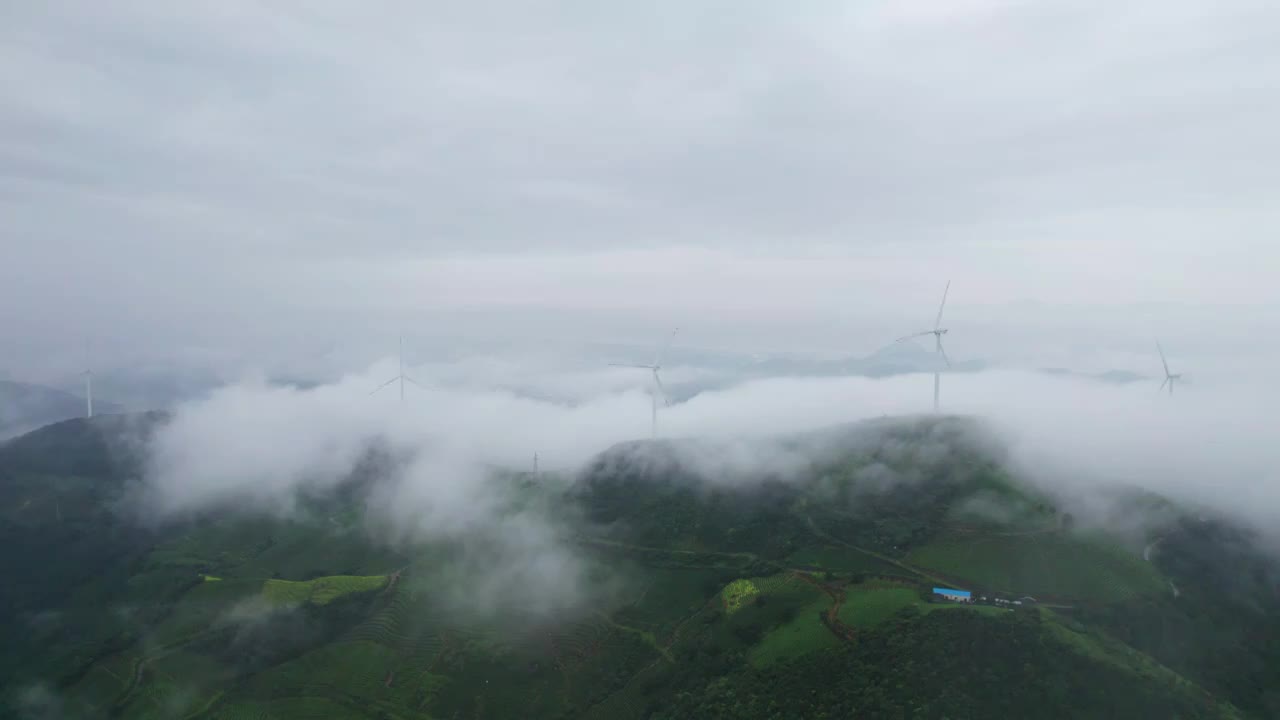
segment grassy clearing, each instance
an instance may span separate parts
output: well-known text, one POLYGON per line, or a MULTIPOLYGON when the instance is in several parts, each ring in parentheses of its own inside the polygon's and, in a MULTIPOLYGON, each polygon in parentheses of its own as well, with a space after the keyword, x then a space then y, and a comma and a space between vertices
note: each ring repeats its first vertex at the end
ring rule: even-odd
POLYGON ((751 663, 756 667, 764 667, 819 650, 836 646, 839 642, 831 632, 818 618, 818 614, 827 610, 831 603, 829 598, 821 597, 804 607, 792 619, 770 631, 751 649, 748 656, 751 663))
POLYGON ((869 628, 878 625, 903 608, 912 605, 925 606, 914 589, 902 587, 894 588, 886 587, 847 591, 845 602, 840 608, 839 617, 842 622, 855 628, 869 628))
POLYGON ((265 580, 262 589, 263 597, 274 605, 294 605, 307 603, 323 605, 345 595, 379 590, 385 586, 388 580, 387 576, 376 575, 372 576, 329 576, 307 581, 291 581, 275 579, 265 580))
POLYGON ((946 575, 962 579, 987 590, 1052 598, 1064 598, 1103 602, 1119 601, 1139 595, 1166 592, 1166 586, 1159 574, 1150 564, 1116 546, 1101 541, 1054 535, 1011 535, 951 536, 917 549, 908 558, 909 562, 946 575))

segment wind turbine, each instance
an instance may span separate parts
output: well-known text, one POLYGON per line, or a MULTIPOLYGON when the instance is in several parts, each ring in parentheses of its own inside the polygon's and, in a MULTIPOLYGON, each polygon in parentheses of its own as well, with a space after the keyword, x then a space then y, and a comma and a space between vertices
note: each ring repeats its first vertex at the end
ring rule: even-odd
POLYGON ((85 360, 86 368, 81 374, 85 377, 86 399, 86 418, 93 418, 93 406, 92 383, 93 373, 91 367, 92 363, 91 340, 85 341, 85 360))
POLYGON ((404 373, 403 356, 403 337, 400 335, 399 342, 398 365, 398 374, 379 386, 369 393, 371 395, 375 394, 384 388, 398 381, 399 385, 400 401, 404 400, 405 380, 421 388, 420 384, 404 373))
MULTIPOLYGON (((944 361, 949 369, 951 364, 941 342, 941 337, 949 331, 941 326, 941 322, 949 289, 950 281, 948 281, 944 290, 944 294, 936 317, 933 329, 912 334, 898 339, 899 343, 918 337, 933 335, 935 339, 935 351, 944 361)), ((934 400, 933 405, 935 414, 939 410, 940 378, 940 372, 935 369, 934 378, 934 400)))
POLYGON ((1181 373, 1175 374, 1171 373, 1160 343, 1157 340, 1157 346, 1163 365, 1165 374, 1165 378, 1158 390, 1163 390, 1166 385, 1168 385, 1169 395, 1173 396, 1175 380, 1179 380, 1183 377, 1181 373))
POLYGON ((659 350, 652 364, 627 364, 611 363, 610 365, 616 367, 625 367, 650 370, 654 381, 654 387, 651 393, 652 401, 651 432, 653 437, 657 437, 657 423, 659 396, 665 406, 669 407, 670 403, 660 377, 661 363, 666 351, 669 347, 672 340, 678 331, 678 327, 671 332, 664 344, 659 350))
POLYGON ((86 417, 93 418, 93 390, 92 383, 93 373, 91 369, 87 369, 82 373, 85 378, 86 390, 86 417))

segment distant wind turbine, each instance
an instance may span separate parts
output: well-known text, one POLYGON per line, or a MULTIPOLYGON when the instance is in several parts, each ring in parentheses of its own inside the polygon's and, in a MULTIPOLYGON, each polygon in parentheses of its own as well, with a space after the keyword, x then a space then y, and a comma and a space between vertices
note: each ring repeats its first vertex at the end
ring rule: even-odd
POLYGON ((86 369, 83 373, 86 385, 86 417, 93 418, 93 388, 92 383, 93 373, 91 369, 86 369))
POLYGON ((407 381, 421 388, 422 386, 416 381, 404 373, 403 356, 403 339, 402 335, 399 339, 398 368, 398 374, 379 386, 369 393, 371 395, 375 394, 384 388, 398 381, 399 387, 400 400, 403 401, 405 397, 405 382, 407 381))
MULTIPOLYGON (((933 329, 898 338, 897 342, 903 342, 915 338, 931 335, 935 336, 935 351, 943 360, 949 369, 951 364, 941 342, 941 337, 949 331, 941 326, 941 322, 949 289, 950 281, 948 281, 944 290, 944 294, 935 321, 933 329)), ((939 409, 940 383, 940 372, 935 369, 934 378, 934 387, 933 404, 934 412, 937 413, 939 409)))
POLYGON ((93 377, 92 366, 92 362, 91 341, 86 341, 84 351, 85 366, 86 368, 81 374, 85 377, 86 399, 86 418, 93 418, 93 408, 92 381, 93 377))
POLYGON ((661 346, 652 364, 628 364, 610 363, 614 367, 625 367, 650 370, 654 381, 654 387, 651 393, 652 401, 651 432, 653 437, 657 437, 657 423, 659 400, 660 396, 664 406, 669 406, 670 403, 660 377, 661 363, 664 356, 678 330, 678 327, 671 332, 663 346, 661 346))
POLYGON ((1182 379, 1182 373, 1175 374, 1171 373, 1163 349, 1157 340, 1157 348, 1161 358, 1165 374, 1165 378, 1159 389, 1162 391, 1167 384, 1169 395, 1172 396, 1174 392, 1174 387, 1175 381, 1182 379))

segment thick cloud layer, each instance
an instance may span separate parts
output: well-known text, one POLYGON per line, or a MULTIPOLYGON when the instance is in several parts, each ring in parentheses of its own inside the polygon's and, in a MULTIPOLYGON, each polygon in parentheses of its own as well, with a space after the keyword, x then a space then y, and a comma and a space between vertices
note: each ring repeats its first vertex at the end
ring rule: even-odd
MULTIPOLYGON (((289 514, 303 496, 328 494, 354 471, 374 445, 395 460, 366 504, 366 529, 375 541, 399 544, 441 543, 463 554, 465 565, 488 568, 480 579, 462 573, 441 586, 461 589, 435 598, 471 612, 499 610, 500 598, 521 596, 523 610, 543 616, 602 600, 621 579, 609 573, 597 575, 570 539, 579 528, 569 508, 556 506, 554 493, 531 505, 512 504, 511 482, 493 474, 496 468, 530 471, 537 452, 542 470, 570 476, 592 457, 618 443, 649 436, 651 399, 643 389, 603 391, 569 406, 484 388, 475 375, 463 386, 440 385, 423 374, 424 386, 408 385, 402 402, 394 385, 371 397, 368 391, 394 369, 385 363, 337 383, 301 390, 252 381, 226 387, 181 407, 153 439, 144 499, 147 510, 163 516, 231 504, 289 514), (476 596, 495 599, 495 607, 475 607, 476 596), (485 593, 470 592, 482 579, 485 593)), ((975 415, 995 434, 990 439, 1015 473, 1058 498, 1085 520, 1128 531, 1143 520, 1119 515, 1109 488, 1139 486, 1231 514, 1249 524, 1265 528, 1280 519, 1280 448, 1268 441, 1270 409, 1252 386, 1184 386, 1172 399, 1149 382, 1116 387, 1098 381, 1013 372, 944 375, 942 399, 946 412, 975 415)), ((813 460, 828 457, 843 433, 820 433, 798 443, 796 436, 861 419, 924 414, 931 403, 932 376, 912 375, 890 379, 774 378, 708 391, 659 412, 659 436, 695 440, 679 453, 690 470, 715 483, 753 483, 765 478, 797 477, 813 460)), ((897 472, 873 464, 860 479, 870 487, 904 481, 897 472)), ((931 438, 907 454, 955 452, 946 438, 931 438)))
MULTIPOLYGON (((431 384, 406 387, 406 401, 398 401, 394 388, 369 397, 385 366, 368 373, 304 391, 252 383, 227 387, 182 408, 154 440, 150 479, 157 508, 176 511, 245 496, 285 503, 300 491, 324 490, 348 475, 374 437, 414 453, 392 508, 446 534, 489 521, 495 512, 484 485, 488 466, 529 469, 537 452, 543 468, 572 469, 616 443, 649 436, 650 397, 641 390, 606 392, 573 405, 552 404, 499 390, 456 389, 431 384)), ((1154 382, 1115 387, 1094 381, 1012 372, 944 375, 942 396, 945 412, 979 416, 994 428, 1015 469, 1032 481, 1062 493, 1089 491, 1100 486, 1128 484, 1216 505, 1261 522, 1278 506, 1280 449, 1268 442, 1270 407, 1252 385, 1183 386, 1173 398, 1157 391, 1154 382)), ((659 412, 659 432, 662 437, 719 439, 713 460, 722 463, 728 479, 785 452, 768 439, 861 419, 926 412, 931 401, 932 377, 914 375, 888 379, 768 379, 702 394, 659 412)))

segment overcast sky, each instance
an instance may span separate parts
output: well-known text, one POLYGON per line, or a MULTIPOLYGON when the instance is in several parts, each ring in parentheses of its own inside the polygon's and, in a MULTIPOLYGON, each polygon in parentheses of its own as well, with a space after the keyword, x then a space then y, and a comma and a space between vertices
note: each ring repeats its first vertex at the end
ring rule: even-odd
POLYGON ((945 281, 951 279, 951 353, 1059 365, 1149 351, 1155 338, 1205 364, 1277 347, 1259 334, 1280 324, 1280 6, 1271 0, 869 0, 865 2, 250 2, 11 2, 0 3, 0 342, 7 373, 22 374, 92 343, 105 363, 151 351, 191 348, 189 357, 252 357, 387 340, 400 328, 446 340, 646 341, 679 324, 688 343, 760 351, 796 349, 867 351, 930 322, 945 281))

